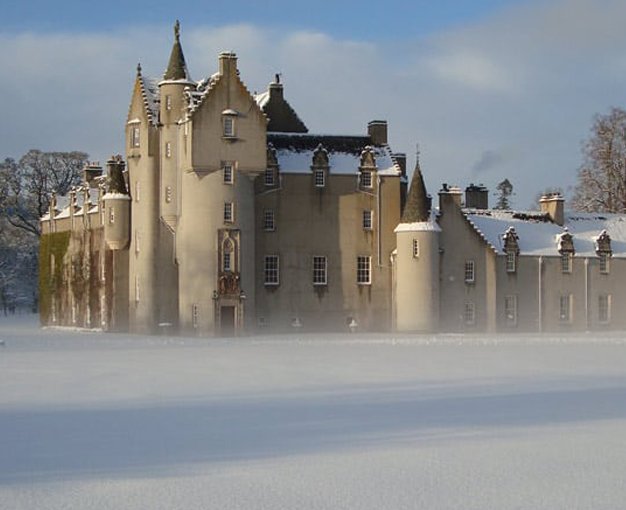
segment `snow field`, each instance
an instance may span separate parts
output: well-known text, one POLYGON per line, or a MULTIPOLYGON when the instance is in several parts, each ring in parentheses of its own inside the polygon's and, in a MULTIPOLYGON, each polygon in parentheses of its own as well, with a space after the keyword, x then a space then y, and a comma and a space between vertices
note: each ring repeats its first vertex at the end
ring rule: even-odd
POLYGON ((295 509, 619 509, 626 497, 626 338, 618 335, 606 337, 420 337, 390 335, 265 337, 230 340, 148 337, 37 329, 31 320, 0 320, 0 417, 0 508, 14 509, 295 509))

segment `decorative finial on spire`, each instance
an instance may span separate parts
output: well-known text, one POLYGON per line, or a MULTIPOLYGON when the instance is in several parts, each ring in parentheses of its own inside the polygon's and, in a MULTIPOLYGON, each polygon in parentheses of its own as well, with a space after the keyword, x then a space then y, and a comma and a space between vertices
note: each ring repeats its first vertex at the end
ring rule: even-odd
POLYGON ((180 36, 180 24, 179 20, 176 20, 174 27, 174 31, 175 39, 178 40, 179 40, 180 36))
POLYGON ((420 154, 420 150, 419 143, 416 143, 415 148, 416 146, 416 161, 419 162, 420 154))
POLYGON ((138 76, 141 75, 142 69, 142 67, 140 62, 138 62, 137 67, 137 74, 138 76))
POLYGON ((282 74, 283 73, 276 73, 275 76, 275 82, 276 84, 280 84, 280 78, 282 74))

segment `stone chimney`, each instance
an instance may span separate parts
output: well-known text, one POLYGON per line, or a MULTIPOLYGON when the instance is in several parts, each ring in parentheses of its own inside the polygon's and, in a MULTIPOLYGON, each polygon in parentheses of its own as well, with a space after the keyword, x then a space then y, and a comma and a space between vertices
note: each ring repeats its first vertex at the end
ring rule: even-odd
POLYGON ((482 209, 488 209, 488 189, 484 186, 482 184, 478 185, 470 184, 465 190, 465 207, 469 208, 482 209))
POLYGON ((373 145, 377 146, 386 145, 388 142, 387 125, 387 121, 383 120, 373 120, 368 123, 368 134, 370 137, 373 145))
POLYGON ((445 212, 445 210, 452 206, 459 208, 461 207, 462 195, 461 188, 454 186, 448 186, 448 184, 444 183, 441 190, 439 192, 439 207, 441 212, 445 212))
POLYGON ((394 153, 393 152, 392 157, 395 161, 399 167, 403 176, 406 176, 406 154, 404 153, 394 153))
POLYGON ((542 213, 547 213, 552 222, 560 226, 564 226, 564 199, 560 193, 551 193, 542 196, 540 200, 540 209, 542 213))
POLYGON ((219 54, 219 75, 235 75, 237 72, 237 57, 235 53, 231 52, 223 52, 219 54))
POLYGON ((97 188, 98 184, 96 178, 100 177, 103 173, 103 169, 98 162, 89 162, 85 167, 83 171, 84 182, 88 184, 89 188, 97 188))

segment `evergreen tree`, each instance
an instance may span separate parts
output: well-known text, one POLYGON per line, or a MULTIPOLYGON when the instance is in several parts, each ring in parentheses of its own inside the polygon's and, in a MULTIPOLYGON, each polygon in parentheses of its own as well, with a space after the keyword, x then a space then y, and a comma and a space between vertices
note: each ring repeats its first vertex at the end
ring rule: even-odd
POLYGON ((513 190, 513 186, 507 178, 500 182, 496 187, 496 205, 493 207, 496 209, 507 210, 511 208, 510 197, 514 195, 513 190))

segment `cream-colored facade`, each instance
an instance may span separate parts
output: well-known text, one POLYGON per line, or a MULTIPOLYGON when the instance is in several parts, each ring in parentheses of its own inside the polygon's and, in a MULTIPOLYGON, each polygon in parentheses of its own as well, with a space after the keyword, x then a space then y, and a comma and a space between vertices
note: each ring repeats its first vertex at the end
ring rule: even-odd
POLYGON ((278 75, 263 94, 251 94, 241 79, 235 53, 220 53, 216 72, 205 80, 193 81, 186 66, 177 25, 169 63, 162 79, 148 78, 138 66, 126 124, 126 155, 109 160, 106 174, 95 164, 85 169, 85 183, 65 197, 53 198, 49 213, 42 218, 40 293, 42 323, 145 333, 167 332, 210 337, 284 331, 561 331, 626 328, 626 316, 620 312, 626 300, 626 216, 565 214, 560 197, 545 197, 538 213, 488 210, 486 189, 470 185, 464 198, 460 189, 443 185, 438 204, 430 203, 418 164, 408 191, 404 155, 390 152, 386 121, 370 121, 363 135, 312 135, 286 100, 278 75))

